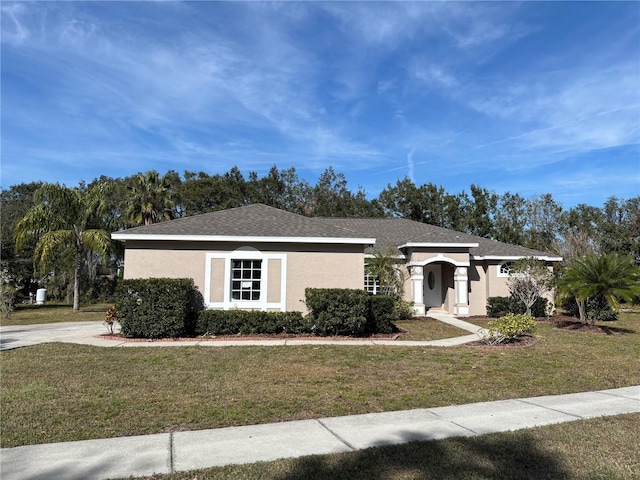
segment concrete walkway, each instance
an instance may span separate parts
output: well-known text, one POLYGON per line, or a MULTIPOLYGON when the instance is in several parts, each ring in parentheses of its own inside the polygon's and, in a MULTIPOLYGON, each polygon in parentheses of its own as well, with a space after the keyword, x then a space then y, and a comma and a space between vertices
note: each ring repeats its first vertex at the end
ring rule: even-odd
POLYGON ((3 480, 68 479, 100 479, 145 476, 233 464, 241 464, 318 454, 346 452, 377 446, 399 444, 417 440, 435 440, 450 437, 470 436, 507 431, 602 416, 640 412, 640 385, 603 391, 478 403, 466 405, 358 415, 197 431, 16 447, 0 450, 0 470, 3 480))
POLYGON ((137 342, 107 339, 98 337, 107 333, 106 327, 100 322, 69 322, 16 326, 0 326, 0 351, 7 350, 51 342, 58 342, 89 345, 105 347, 156 347, 179 346, 210 346, 215 347, 256 345, 263 346, 302 345, 306 344, 323 345, 371 345, 406 346, 453 346, 460 345, 478 340, 482 331, 481 327, 472 324, 449 315, 437 313, 429 313, 429 317, 473 333, 457 337, 432 341, 404 341, 377 339, 334 340, 329 338, 299 339, 294 338, 284 339, 234 340, 230 339, 210 340, 166 341, 149 341, 137 342))

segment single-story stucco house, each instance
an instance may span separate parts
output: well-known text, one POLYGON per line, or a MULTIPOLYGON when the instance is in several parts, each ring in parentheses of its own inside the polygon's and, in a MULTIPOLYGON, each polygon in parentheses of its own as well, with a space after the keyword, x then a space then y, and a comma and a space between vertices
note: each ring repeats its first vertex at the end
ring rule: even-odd
POLYGON ((124 278, 149 278, 153 277, 192 278, 202 294, 208 309, 251 309, 273 311, 307 311, 304 302, 305 288, 350 288, 375 290, 376 283, 365 276, 365 263, 377 252, 392 252, 405 261, 406 279, 404 298, 413 302, 418 315, 432 309, 460 316, 485 315, 488 296, 508 296, 508 268, 516 259, 533 257, 546 261, 550 267, 562 258, 538 251, 499 242, 405 219, 395 218, 310 218, 258 204, 118 231, 112 234, 113 239, 125 242, 124 278))

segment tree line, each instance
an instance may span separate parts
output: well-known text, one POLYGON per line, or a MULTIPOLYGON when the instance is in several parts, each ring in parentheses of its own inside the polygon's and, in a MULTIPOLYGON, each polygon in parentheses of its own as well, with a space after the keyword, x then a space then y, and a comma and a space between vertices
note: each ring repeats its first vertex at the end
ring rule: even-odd
POLYGON ((468 191, 452 193, 432 183, 417 185, 408 177, 388 185, 376 198, 370 199, 362 188, 350 189, 344 175, 328 167, 313 185, 299 177, 295 168, 279 169, 274 165, 264 177, 251 171, 246 178, 236 166, 222 174, 186 171, 181 176, 177 171, 139 173, 122 178, 101 177, 74 187, 36 182, 15 185, 1 192, 1 247, 2 277, 30 290, 32 281, 45 282, 52 296, 63 298, 78 292, 78 281, 84 281, 89 295, 100 296, 97 278, 123 261, 122 245, 117 242, 107 245, 99 232, 110 232, 141 225, 257 203, 261 203, 304 216, 363 217, 401 217, 466 233, 561 255, 569 261, 589 253, 630 255, 640 264, 640 196, 628 199, 612 196, 600 207, 581 204, 566 210, 548 194, 526 197, 510 192, 500 195, 472 183, 468 191), (39 244, 46 232, 66 232, 47 236, 45 244, 39 244), (62 197, 64 209, 58 211, 53 208, 62 197))

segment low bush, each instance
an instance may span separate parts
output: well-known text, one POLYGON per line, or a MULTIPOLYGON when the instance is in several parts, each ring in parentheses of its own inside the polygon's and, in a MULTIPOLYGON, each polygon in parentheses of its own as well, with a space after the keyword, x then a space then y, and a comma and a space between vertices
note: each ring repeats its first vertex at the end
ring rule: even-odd
POLYGON ((393 297, 384 295, 369 295, 368 300, 369 305, 368 318, 368 333, 382 333, 386 334, 394 332, 394 325, 396 301, 393 297))
POLYGON ((149 278, 151 279, 131 279, 119 281, 116 290, 116 302, 115 307, 119 314, 119 319, 122 334, 129 337, 152 338, 172 338, 193 335, 195 328, 195 323, 197 312, 201 307, 201 295, 197 291, 192 279, 149 278))
POLYGON ((363 290, 355 289, 319 289, 307 288, 305 292, 305 299, 309 312, 306 319, 312 333, 323 336, 339 335, 352 336, 365 336, 377 333, 390 333, 394 331, 393 323, 396 304, 396 300, 392 296, 378 295, 372 295, 363 290))
POLYGON ((7 283, 2 282, 0 285, 0 313, 4 315, 5 319, 9 320, 13 311, 14 311, 18 296, 18 289, 11 285, 7 283))
POLYGON ((534 318, 523 314, 508 314, 488 323, 489 328, 485 338, 485 342, 492 344, 509 342, 535 331, 536 325, 534 318))
MULTIPOLYGON (((520 301, 512 297, 489 297, 487 300, 487 315, 494 318, 498 318, 511 313, 516 314, 526 314, 526 306, 520 301)), ((533 317, 545 317, 547 314, 547 306, 548 302, 546 298, 538 297, 530 310, 533 317)))
POLYGON ((305 293, 305 301, 309 311, 307 319, 314 334, 325 336, 340 335, 353 336, 362 336, 368 334, 369 293, 363 290, 353 289, 324 289, 306 288, 305 293))
POLYGON ((234 310, 225 311, 221 310, 205 310, 199 312, 195 330, 196 335, 241 335, 256 334, 303 333, 309 329, 305 325, 303 315, 299 312, 273 312, 234 310))
MULTIPOLYGON (((587 317, 589 320, 612 321, 618 320, 618 313, 612 310, 610 306, 601 294, 594 297, 589 298, 586 305, 587 311, 587 317)), ((562 307, 567 313, 568 315, 579 318, 580 316, 577 304, 574 298, 569 298, 563 302, 562 307)))
POLYGON ((402 300, 396 300, 394 307, 394 315, 393 313, 394 320, 409 320, 415 316, 414 302, 409 302, 402 300))
POLYGON ((511 307, 511 299, 508 297, 489 297, 487 300, 487 315, 490 317, 497 318, 508 314, 512 312, 511 307))

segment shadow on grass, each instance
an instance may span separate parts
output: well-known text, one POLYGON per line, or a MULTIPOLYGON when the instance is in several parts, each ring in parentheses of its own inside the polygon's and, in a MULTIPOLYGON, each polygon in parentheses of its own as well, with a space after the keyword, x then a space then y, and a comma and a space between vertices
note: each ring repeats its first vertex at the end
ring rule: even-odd
MULTIPOLYGON (((401 445, 387 445, 345 454, 304 457, 293 461, 293 466, 285 473, 272 477, 278 480, 327 479, 360 480, 413 479, 418 480, 473 479, 530 480, 551 479, 558 480, 569 479, 570 475, 557 460, 553 452, 539 448, 533 438, 524 432, 514 437, 494 436, 455 438, 439 441, 415 441, 401 445)), ((416 438, 416 434, 407 431, 404 436, 405 440, 416 438)))
POLYGON ((600 324, 593 325, 589 324, 585 324, 579 321, 566 320, 556 321, 554 325, 557 328, 563 330, 575 331, 591 333, 611 335, 618 334, 629 334, 638 333, 634 330, 626 328, 616 327, 600 324))
POLYGON ((32 311, 43 310, 56 309, 63 310, 72 308, 72 306, 67 304, 47 303, 43 305, 31 304, 20 304, 15 306, 15 310, 16 312, 24 310, 25 311, 32 311))

